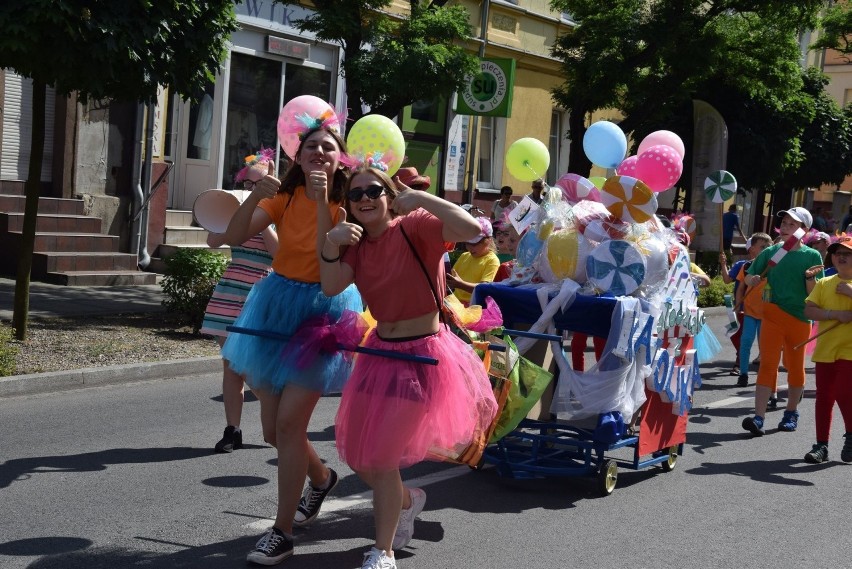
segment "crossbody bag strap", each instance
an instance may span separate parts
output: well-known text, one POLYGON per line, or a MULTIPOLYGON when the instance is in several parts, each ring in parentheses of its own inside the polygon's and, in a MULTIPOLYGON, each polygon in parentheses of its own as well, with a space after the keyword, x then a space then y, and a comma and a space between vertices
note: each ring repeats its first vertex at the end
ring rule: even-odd
POLYGON ((434 287, 428 272, 424 264, 408 236, 401 222, 400 221, 399 228, 406 242, 410 248, 422 271, 426 279, 438 309, 441 321, 446 324, 444 317, 442 300, 441 302, 434 287))

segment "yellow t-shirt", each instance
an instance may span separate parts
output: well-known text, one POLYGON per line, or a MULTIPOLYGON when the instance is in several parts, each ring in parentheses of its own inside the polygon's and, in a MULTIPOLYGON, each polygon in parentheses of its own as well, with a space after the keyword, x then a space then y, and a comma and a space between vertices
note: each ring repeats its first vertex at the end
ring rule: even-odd
MULTIPOLYGON (((472 283, 492 282, 500 265, 499 259, 495 253, 490 252, 480 257, 475 257, 468 252, 464 252, 457 260, 453 268, 462 280, 472 283)), ((464 303, 468 303, 471 298, 471 293, 460 289, 454 289, 454 293, 457 298, 464 303)))
MULTIPOLYGON (((306 197, 304 186, 297 186, 292 197, 285 193, 278 193, 274 197, 261 200, 258 206, 270 216, 276 227, 279 241, 279 248, 272 262, 272 267, 275 272, 292 280, 309 283, 320 283, 319 263, 316 245, 317 235, 317 202, 306 197)), ((333 225, 337 223, 339 214, 339 204, 330 202, 328 206, 333 225)))
MULTIPOLYGON (((852 361, 852 323, 838 324, 838 325, 818 338, 815 351, 812 356, 813 362, 831 363, 840 359, 852 361)), ((843 281, 837 274, 818 281, 806 300, 825 310, 852 310, 852 298, 836 292, 837 285, 841 282, 852 282, 852 281, 843 281)), ((837 325, 837 320, 819 321, 819 333, 831 326, 837 325)))

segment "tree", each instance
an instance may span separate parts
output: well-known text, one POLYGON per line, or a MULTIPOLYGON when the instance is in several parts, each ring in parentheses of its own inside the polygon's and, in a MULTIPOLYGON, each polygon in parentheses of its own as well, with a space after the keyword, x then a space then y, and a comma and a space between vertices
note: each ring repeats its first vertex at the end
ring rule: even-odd
POLYGON ((226 41, 237 26, 232 0, 129 0, 118 2, 107 0, 31 0, 27 2, 3 2, 0 6, 0 68, 11 68, 17 73, 33 80, 33 122, 32 147, 28 171, 24 224, 16 282, 13 326, 20 341, 26 338, 29 301, 29 288, 38 204, 38 189, 44 139, 45 86, 52 85, 60 96, 76 92, 83 101, 89 98, 125 101, 154 101, 159 84, 168 86, 176 93, 191 99, 213 77, 227 53, 226 41))
POLYGON ((847 62, 852 62, 852 3, 847 1, 833 5, 827 9, 820 22, 822 33, 810 48, 814 49, 834 49, 844 56, 847 62))
MULTIPOLYGON (((391 117, 400 114, 404 107, 418 100, 446 96, 462 87, 467 75, 476 72, 476 59, 459 43, 468 39, 472 32, 467 11, 461 5, 445 6, 444 2, 434 1, 427 5, 411 0, 410 17, 399 19, 389 16, 383 11, 391 4, 391 0, 315 0, 310 4, 315 13, 293 23, 299 30, 313 32, 319 40, 338 43, 343 49, 342 75, 346 80, 349 119, 357 120, 364 114, 363 107, 369 107, 372 112, 391 117)), ((300 5, 300 0, 275 0, 283 5, 300 5)))
POLYGON ((588 114, 599 109, 615 108, 625 114, 620 126, 627 132, 649 132, 655 126, 684 121, 683 112, 691 113, 690 100, 702 97, 702 88, 719 82, 756 100, 776 101, 781 108, 786 97, 794 95, 800 82, 797 70, 798 52, 795 48, 796 31, 814 25, 817 10, 825 3, 821 0, 809 0, 793 3, 782 0, 720 0, 710 3, 699 0, 616 0, 604 3, 593 0, 553 0, 553 8, 570 12, 579 26, 557 40, 552 53, 562 60, 566 82, 554 90, 554 99, 571 112, 569 137, 573 140, 569 162, 572 172, 587 173, 590 166, 581 146, 588 114))

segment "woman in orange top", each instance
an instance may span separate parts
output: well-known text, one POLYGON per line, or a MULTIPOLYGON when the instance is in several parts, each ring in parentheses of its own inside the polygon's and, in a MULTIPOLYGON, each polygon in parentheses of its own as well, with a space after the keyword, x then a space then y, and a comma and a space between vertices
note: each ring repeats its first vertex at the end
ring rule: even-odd
MULTIPOLYGON (((320 320, 330 324, 338 321, 346 310, 361 312, 363 308, 360 296, 353 285, 335 297, 326 297, 321 290, 317 241, 317 208, 325 206, 336 224, 347 177, 339 160, 346 146, 336 130, 321 127, 306 130, 293 163, 282 181, 274 178, 274 164, 232 218, 226 233, 226 242, 233 245, 241 243, 271 223, 275 223, 280 245, 272 264, 272 273, 254 285, 235 326, 293 336, 310 323, 320 320)), ((261 401, 261 419, 265 440, 276 447, 278 456, 278 506, 274 524, 248 555, 248 561, 266 565, 276 564, 293 554, 292 528, 309 524, 316 518, 324 499, 337 483, 337 474, 323 464, 307 437, 307 429, 313 410, 321 395, 341 391, 350 373, 351 360, 340 353, 319 353, 308 365, 297 357, 308 348, 283 350, 282 341, 253 335, 231 333, 221 352, 234 371, 246 377, 248 384, 261 401), (310 483, 300 499, 307 474, 310 483)))

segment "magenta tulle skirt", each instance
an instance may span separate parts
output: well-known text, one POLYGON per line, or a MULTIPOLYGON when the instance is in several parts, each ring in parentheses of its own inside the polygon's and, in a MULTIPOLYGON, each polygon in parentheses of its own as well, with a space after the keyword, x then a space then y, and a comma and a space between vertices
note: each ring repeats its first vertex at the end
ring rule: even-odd
POLYGON ((383 340, 373 331, 364 343, 366 347, 437 358, 438 366, 363 354, 356 356, 354 370, 344 389, 336 420, 336 438, 339 455, 353 470, 384 471, 406 467, 425 460, 444 460, 457 457, 476 437, 488 428, 497 411, 497 405, 488 376, 481 360, 471 347, 442 326, 437 334, 408 341, 396 342, 383 340))

